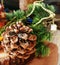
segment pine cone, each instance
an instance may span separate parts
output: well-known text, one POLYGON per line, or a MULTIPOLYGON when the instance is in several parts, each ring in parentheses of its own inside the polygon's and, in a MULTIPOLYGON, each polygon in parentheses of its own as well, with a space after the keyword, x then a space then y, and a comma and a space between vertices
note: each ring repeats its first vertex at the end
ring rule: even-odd
POLYGON ((36 35, 31 34, 31 33, 33 30, 29 27, 24 25, 23 23, 19 22, 17 23, 12 25, 6 28, 6 31, 2 34, 3 38, 3 42, 2 40, 1 44, 4 48, 4 51, 9 54, 9 57, 10 63, 8 64, 13 65, 17 65, 21 64, 26 60, 31 57, 31 55, 35 53, 36 49, 35 50, 36 43, 36 39, 37 39, 36 35), (16 61, 16 59, 17 59, 17 60, 16 61), (17 62, 17 63, 16 64, 16 62, 17 62))
POLYGON ((1 53, 0 54, 0 65, 9 65, 9 60, 10 62, 9 55, 10 54, 3 52, 1 53))

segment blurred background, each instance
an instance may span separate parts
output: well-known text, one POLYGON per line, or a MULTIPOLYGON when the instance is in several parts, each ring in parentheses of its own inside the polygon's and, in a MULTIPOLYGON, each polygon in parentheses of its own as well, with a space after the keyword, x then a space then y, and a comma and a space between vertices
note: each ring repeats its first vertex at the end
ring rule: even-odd
MULTIPOLYGON (((25 9, 27 5, 34 2, 35 1, 37 0, 3 0, 4 1, 3 3, 4 3, 5 10, 8 12, 8 10, 15 10, 19 9, 19 7, 23 8, 23 5, 25 9)), ((44 3, 46 3, 50 5, 54 5, 56 12, 55 10, 56 16, 57 21, 56 19, 55 22, 58 26, 58 29, 60 29, 60 21, 59 23, 60 19, 60 0, 44 0, 44 3)), ((0 0, 0 4, 1 2, 1 0, 0 0)))
MULTIPOLYGON (((21 1, 17 0, 4 0, 4 4, 5 8, 14 9, 15 9, 15 10, 19 8, 19 2, 23 3, 23 1, 24 1, 25 4, 26 2, 27 1, 27 4, 30 3, 34 2, 36 0, 20 0, 21 1)), ((44 2, 51 5, 51 4, 55 6, 56 12, 57 14, 60 13, 60 0, 44 0, 44 2)), ((0 1, 1 3, 1 0, 0 1)))

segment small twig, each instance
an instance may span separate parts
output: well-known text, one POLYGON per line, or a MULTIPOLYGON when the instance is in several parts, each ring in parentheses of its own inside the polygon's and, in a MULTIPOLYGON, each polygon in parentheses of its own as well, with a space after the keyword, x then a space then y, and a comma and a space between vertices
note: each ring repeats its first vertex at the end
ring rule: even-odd
POLYGON ((15 17, 10 21, 5 25, 5 26, 0 29, 0 35, 1 35, 8 25, 9 26, 12 22, 13 21, 14 21, 16 17, 15 17))
POLYGON ((11 22, 12 24, 12 20, 13 21, 17 18, 15 16, 13 19, 7 23, 4 27, 5 29, 11 22))
POLYGON ((60 21, 59 17, 58 19, 56 18, 55 18, 54 17, 54 21, 60 21))

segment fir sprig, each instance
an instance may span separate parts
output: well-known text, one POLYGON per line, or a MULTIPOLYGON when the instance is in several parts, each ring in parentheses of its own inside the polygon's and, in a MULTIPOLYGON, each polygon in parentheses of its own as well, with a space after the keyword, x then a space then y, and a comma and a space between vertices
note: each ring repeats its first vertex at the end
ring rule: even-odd
POLYGON ((37 56, 42 55, 43 57, 49 55, 50 49, 42 43, 45 42, 43 41, 50 40, 50 33, 45 26, 41 23, 41 24, 38 25, 34 27, 33 26, 31 27, 33 30, 32 34, 35 34, 37 36, 37 40, 36 51, 35 55, 37 56))
POLYGON ((25 12, 21 10, 16 10, 18 11, 14 11, 11 13, 6 13, 6 16, 7 20, 11 21, 15 16, 16 18, 16 20, 23 18, 25 16, 25 12))
MULTIPOLYGON (((46 40, 49 40, 50 38, 50 33, 47 29, 42 23, 42 22, 37 25, 34 26, 34 24, 35 24, 41 19, 44 17, 48 17, 49 15, 49 13, 48 13, 41 8, 42 7, 36 6, 35 10, 31 15, 32 17, 33 15, 32 20, 33 21, 30 26, 33 30, 32 34, 35 34, 37 36, 37 40, 36 51, 35 55, 37 56, 40 55, 44 56, 49 55, 49 53, 50 49, 45 45, 42 43, 46 40)), ((0 31, 0 36, 4 30, 5 32, 6 27, 15 22, 18 20, 22 20, 25 19, 26 20, 27 13, 28 15, 31 11, 33 7, 33 4, 32 4, 30 5, 29 6, 27 11, 18 10, 11 13, 6 13, 6 18, 11 22, 8 22, 6 26, 3 27, 0 31), (12 23, 11 19, 12 21, 14 18, 15 16, 15 19, 12 23)), ((44 7, 51 10, 52 12, 53 10, 52 11, 53 7, 51 6, 50 8, 49 5, 46 6, 45 4, 41 2, 42 3, 38 3, 40 4, 44 7), (51 8, 52 7, 52 9, 51 8)))

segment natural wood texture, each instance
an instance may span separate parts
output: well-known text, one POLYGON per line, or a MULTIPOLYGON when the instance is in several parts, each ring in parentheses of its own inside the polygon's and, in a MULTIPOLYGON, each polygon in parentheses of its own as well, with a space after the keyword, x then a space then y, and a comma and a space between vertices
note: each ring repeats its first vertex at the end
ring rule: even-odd
POLYGON ((51 52, 49 56, 47 57, 45 57, 41 58, 43 57, 37 58, 33 58, 35 59, 31 60, 29 64, 26 65, 57 65, 58 61, 58 50, 57 46, 51 43, 48 44, 47 42, 48 47, 49 47, 51 52))

